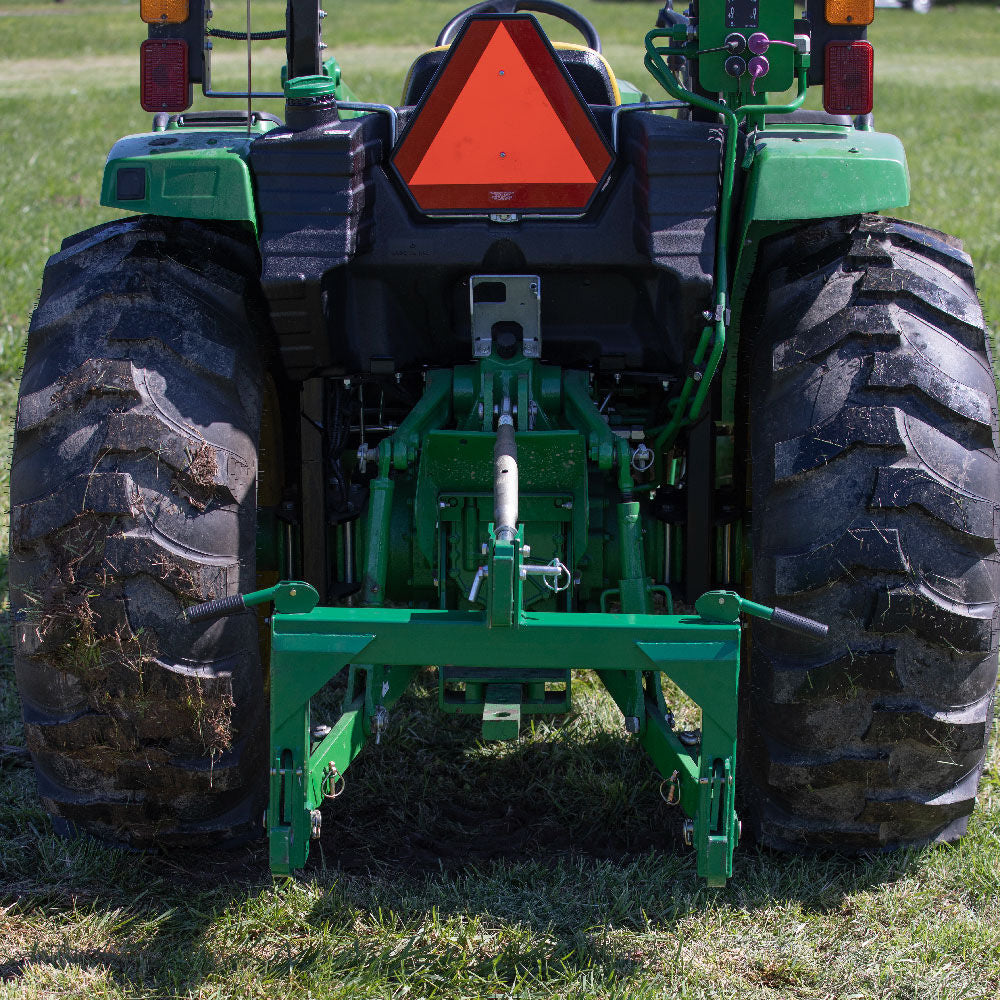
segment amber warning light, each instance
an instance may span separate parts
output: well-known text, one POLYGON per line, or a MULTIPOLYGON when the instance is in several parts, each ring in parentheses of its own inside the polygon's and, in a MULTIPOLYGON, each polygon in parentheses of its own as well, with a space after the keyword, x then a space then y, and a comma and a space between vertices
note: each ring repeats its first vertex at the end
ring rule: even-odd
POLYGON ((452 47, 434 83, 418 107, 412 124, 394 155, 393 164, 421 210, 430 213, 506 213, 548 211, 583 211, 599 188, 612 163, 612 153, 580 95, 533 16, 473 17, 452 47))
POLYGON ((140 14, 142 21, 148 24, 179 24, 185 22, 189 15, 189 0, 140 0, 140 14))

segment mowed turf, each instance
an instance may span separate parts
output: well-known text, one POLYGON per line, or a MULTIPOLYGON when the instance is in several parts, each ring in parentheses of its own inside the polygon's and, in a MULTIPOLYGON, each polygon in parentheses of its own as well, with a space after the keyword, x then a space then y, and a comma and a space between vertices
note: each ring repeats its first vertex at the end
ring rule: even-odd
MULTIPOLYGON (((397 709, 383 745, 369 748, 349 774, 346 794, 326 811, 323 843, 299 878, 271 880, 261 847, 230 855, 142 857, 54 838, 19 748, 23 742, 6 629, 0 663, 0 997, 558 997, 877 998, 884 1000, 1000 997, 1000 761, 994 747, 969 835, 959 846, 849 861, 772 855, 741 846, 734 879, 725 891, 701 885, 647 760, 622 731, 617 712, 585 677, 579 682, 574 716, 536 723, 518 744, 481 745, 475 722, 440 717, 431 678, 397 709)), ((137 50, 144 33, 134 2, 72 0, 59 4, 0 1, 0 413, 2 420, 0 531, 6 541, 8 445, 24 336, 46 258, 65 236, 114 216, 97 204, 102 164, 114 138, 149 127, 136 99, 137 50)), ((927 16, 880 10, 872 33, 877 57, 876 126, 900 135, 907 147, 914 192, 912 205, 898 213, 959 235, 977 262, 981 294, 995 333, 1000 322, 1000 11, 992 4, 936 8, 927 16)), ((330 0, 326 34, 355 90, 373 100, 398 101, 407 67, 459 5, 432 0, 330 0)), ((580 2, 577 6, 598 24, 619 74, 651 89, 641 65, 641 41, 657 4, 580 2)), ((238 85, 243 68, 242 48, 219 46, 220 83, 238 85)), ((256 49, 257 82, 273 87, 280 49, 273 45, 256 49)), ((244 23, 241 0, 215 0, 217 26, 238 28, 244 23)), ((281 25, 284 3, 254 1, 254 28, 281 25)))

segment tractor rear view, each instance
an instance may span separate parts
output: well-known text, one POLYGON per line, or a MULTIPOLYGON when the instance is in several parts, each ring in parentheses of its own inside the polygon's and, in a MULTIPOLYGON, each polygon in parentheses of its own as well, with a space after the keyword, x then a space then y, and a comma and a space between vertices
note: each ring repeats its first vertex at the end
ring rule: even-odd
POLYGON ((364 103, 347 87, 336 59, 337 24, 311 0, 289 0, 285 24, 219 29, 208 0, 142 0, 141 102, 154 127, 115 143, 105 169, 101 203, 139 213, 69 238, 48 264, 31 326, 17 415, 12 474, 11 565, 17 676, 40 795, 58 830, 139 846, 233 844, 267 833, 274 872, 300 869, 347 770, 369 740, 382 741, 393 707, 420 671, 435 668, 441 712, 480 716, 484 740, 516 739, 527 716, 571 711, 574 670, 593 669, 656 766, 708 884, 725 884, 742 831, 775 848, 868 851, 960 838, 973 808, 990 730, 997 670, 997 394, 970 260, 953 237, 874 214, 909 202, 903 146, 873 126, 872 0, 811 0, 798 21, 790 0, 699 0, 684 15, 666 6, 645 39, 645 66, 668 98, 652 100, 614 74, 594 26, 576 10, 551 0, 481 3, 457 13, 410 69, 399 106, 364 103), (211 81, 213 47, 283 36, 288 60, 274 89, 218 93, 211 81), (323 726, 309 704, 332 681, 344 691, 340 717, 323 726), (700 729, 681 730, 665 692, 680 689, 701 711, 700 729), (237 110, 189 112, 195 83, 209 96, 251 102, 237 110), (573 44, 550 40, 535 14, 556 16, 580 36, 573 44), (285 120, 253 110, 253 100, 283 96, 285 120), (823 86, 824 112, 800 111, 809 86, 823 86))

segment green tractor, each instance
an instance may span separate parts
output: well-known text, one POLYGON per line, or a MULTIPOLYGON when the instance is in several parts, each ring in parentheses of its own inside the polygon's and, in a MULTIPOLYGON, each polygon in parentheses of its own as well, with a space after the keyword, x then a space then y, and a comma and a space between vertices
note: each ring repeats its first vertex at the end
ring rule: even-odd
POLYGON ((289 0, 284 27, 217 29, 208 0, 142 0, 141 98, 153 130, 118 140, 106 161, 101 203, 138 213, 68 238, 47 266, 28 341, 13 450, 10 577, 15 611, 16 672, 40 795, 58 830, 141 847, 238 843, 267 833, 275 873, 303 867, 330 798, 367 742, 383 740, 391 711, 419 671, 435 667, 441 712, 481 716, 483 739, 515 739, 527 715, 570 711, 573 670, 594 670, 656 766, 707 883, 725 884, 741 832, 774 848, 870 851, 961 838, 973 808, 991 726, 997 667, 998 528, 997 395, 971 263, 956 239, 875 213, 908 203, 909 180, 901 142, 872 125, 872 0, 810 0, 800 20, 790 0, 695 0, 684 15, 667 5, 645 39, 645 66, 667 98, 653 100, 616 76, 588 19, 554 0, 497 0, 460 10, 410 70, 399 107, 360 102, 322 40, 337 41, 317 0, 289 0), (274 91, 212 89, 212 45, 284 37, 288 60, 274 91), (311 699, 335 680, 343 708, 328 726, 310 712, 311 699), (701 710, 699 729, 681 729, 666 693, 679 690, 701 710), (550 42, 535 14, 555 15, 581 36, 575 43, 550 42), (190 113, 193 84, 240 109, 190 113), (254 99, 284 97, 285 120, 252 109, 254 99), (809 86, 823 86, 824 112, 801 110, 809 86))

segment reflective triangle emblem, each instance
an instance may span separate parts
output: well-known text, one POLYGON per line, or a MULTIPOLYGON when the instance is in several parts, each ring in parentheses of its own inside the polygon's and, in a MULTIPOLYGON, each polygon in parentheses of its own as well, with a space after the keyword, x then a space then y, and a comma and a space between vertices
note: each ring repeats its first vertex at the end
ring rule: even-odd
POLYGON ((424 212, 459 212, 580 211, 586 207, 611 165, 612 154, 584 102, 532 16, 483 17, 471 18, 417 110, 414 120, 393 158, 394 167, 424 212))

